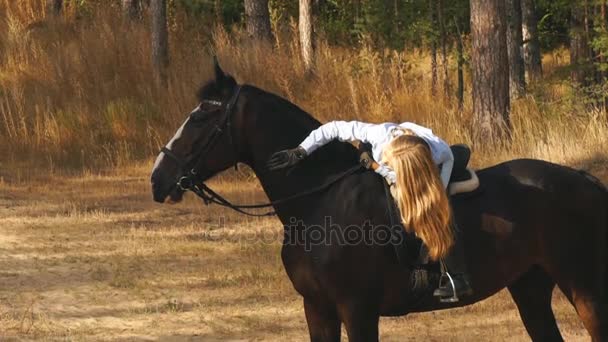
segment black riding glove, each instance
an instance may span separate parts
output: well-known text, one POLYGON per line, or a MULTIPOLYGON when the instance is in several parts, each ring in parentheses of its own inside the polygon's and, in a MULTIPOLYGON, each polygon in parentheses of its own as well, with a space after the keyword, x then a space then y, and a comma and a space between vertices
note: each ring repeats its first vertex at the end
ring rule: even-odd
POLYGON ((361 153, 359 159, 360 163, 364 168, 369 170, 372 169, 373 161, 374 161, 369 152, 366 151, 361 153))
POLYGON ((294 165, 307 156, 306 152, 303 147, 298 147, 293 149, 285 150, 277 152, 272 155, 267 163, 267 168, 272 171, 273 171, 289 167, 294 165))

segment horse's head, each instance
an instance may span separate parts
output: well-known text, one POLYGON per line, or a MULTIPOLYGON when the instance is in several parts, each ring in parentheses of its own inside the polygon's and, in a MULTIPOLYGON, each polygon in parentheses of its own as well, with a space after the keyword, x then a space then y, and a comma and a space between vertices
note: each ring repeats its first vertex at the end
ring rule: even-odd
POLYGON ((215 79, 209 82, 201 88, 198 94, 199 104, 188 116, 185 121, 172 138, 159 154, 152 170, 151 180, 154 200, 163 203, 169 197, 172 202, 180 201, 185 190, 194 180, 203 181, 224 170, 236 164, 238 159, 234 136, 235 108, 239 95, 240 90, 234 78, 224 73, 216 61, 215 66, 215 79))

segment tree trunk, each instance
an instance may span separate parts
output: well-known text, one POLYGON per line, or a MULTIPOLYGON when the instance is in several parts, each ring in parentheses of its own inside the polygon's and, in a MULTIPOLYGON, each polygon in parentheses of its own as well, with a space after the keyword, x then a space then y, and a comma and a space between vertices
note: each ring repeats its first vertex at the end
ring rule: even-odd
POLYGON ((394 24, 397 35, 399 35, 401 31, 400 9, 399 3, 401 2, 398 0, 393 0, 393 19, 395 24, 394 24))
POLYGON ((214 0, 214 13, 216 21, 217 24, 222 25, 223 25, 223 12, 221 0, 214 0))
POLYGON ((124 16, 129 19, 133 20, 137 19, 141 17, 141 11, 142 9, 140 0, 122 0, 123 10, 124 16))
POLYGON ((537 26, 538 22, 536 12, 534 0, 521 0, 523 43, 525 67, 530 82, 538 80, 542 78, 542 63, 540 47, 538 36, 538 31, 537 26))
POLYGON ((47 0, 47 14, 50 14, 55 16, 59 16, 61 13, 63 5, 63 0, 47 0))
POLYGON ((571 76, 572 82, 583 86, 588 85, 590 59, 589 48, 589 42, 587 38, 587 30, 585 27, 586 18, 585 17, 585 6, 582 4, 573 4, 571 12, 570 46, 571 72, 571 76))
POLYGON ((507 29, 504 0, 471 0, 472 63, 473 91, 474 134, 477 141, 485 143, 497 142, 495 139, 508 136, 510 126, 509 117, 510 106, 509 91, 509 75, 507 45, 506 33, 507 29))
POLYGON ((507 39, 510 75, 510 93, 512 98, 516 99, 522 97, 525 92, 525 74, 524 61, 522 51, 522 25, 521 0, 506 0, 508 25, 507 34, 507 39))
MULTIPOLYGON (((608 4, 608 0, 603 0, 600 4, 600 27, 603 33, 603 34, 607 34, 608 18, 607 14, 608 4)), ((602 68, 606 68, 606 57, 603 51, 600 51, 599 59, 601 67, 600 76, 599 74, 600 79, 600 83, 606 82, 607 78, 607 72, 602 68)), ((608 95, 604 95, 602 99, 602 104, 604 112, 608 111, 608 95)))
POLYGON ((167 86, 167 70, 169 63, 168 33, 167 18, 167 11, 166 0, 151 0, 152 28, 152 61, 156 73, 157 79, 163 86, 167 86))
MULTIPOLYGON (((607 14, 608 4, 608 0, 603 0, 600 4, 600 15, 599 19, 601 24, 599 25, 603 33, 607 34, 608 19, 607 14)), ((599 57, 600 65, 604 66, 606 62, 606 57, 603 51, 600 51, 599 57)), ((606 70, 601 70, 600 75, 601 82, 606 81, 606 70)))
POLYGON ((440 29, 441 50, 442 58, 443 77, 444 93, 444 98, 449 101, 450 98, 450 90, 449 71, 447 51, 447 41, 445 25, 444 10, 443 0, 437 0, 437 17, 440 29))
POLYGON ((355 23, 359 23, 361 16, 361 1, 359 0, 353 0, 353 3, 355 15, 355 23))
POLYGON ((430 40, 431 38, 431 73, 432 75, 431 92, 434 98, 437 92, 437 82, 438 78, 437 69, 437 42, 434 29, 436 22, 435 10, 435 6, 433 5, 435 0, 429 0, 429 18, 431 25, 432 30, 430 40))
POLYGON ((311 0, 299 0, 299 33, 300 37, 301 51, 306 73, 309 74, 314 70, 314 54, 313 37, 312 14, 312 4, 311 0))
POLYGON ((464 109, 464 64, 465 60, 464 53, 464 43, 462 38, 462 34, 456 17, 454 21, 456 26, 458 36, 457 49, 458 66, 457 73, 458 86, 457 90, 458 106, 458 110, 461 111, 464 109))
POLYGON ((246 19, 246 25, 249 36, 256 40, 264 40, 270 42, 272 39, 272 35, 269 12, 268 0, 245 0, 244 3, 246 19))

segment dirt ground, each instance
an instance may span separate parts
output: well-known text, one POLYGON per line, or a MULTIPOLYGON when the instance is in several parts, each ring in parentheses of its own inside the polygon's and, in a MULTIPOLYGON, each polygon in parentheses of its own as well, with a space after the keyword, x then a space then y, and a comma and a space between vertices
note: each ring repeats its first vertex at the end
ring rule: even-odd
MULTIPOLYGON (((54 176, 29 178, 26 174, 0 177, 0 340, 130 340, 137 341, 160 340, 179 341, 250 340, 307 341, 307 330, 301 301, 284 272, 279 256, 281 227, 276 219, 254 219, 242 217, 217 207, 205 207, 190 195, 182 204, 172 206, 155 204, 151 199, 147 169, 142 167, 104 175, 54 176)), ((387 341, 529 341, 515 306, 506 291, 489 299, 465 308, 381 320, 381 338, 387 341)), ((589 338, 573 309, 560 293, 555 293, 554 306, 562 333, 567 341, 585 341, 589 338)), ((242 202, 264 200, 259 186, 252 181, 235 183, 221 180, 214 184, 228 197, 242 202)))

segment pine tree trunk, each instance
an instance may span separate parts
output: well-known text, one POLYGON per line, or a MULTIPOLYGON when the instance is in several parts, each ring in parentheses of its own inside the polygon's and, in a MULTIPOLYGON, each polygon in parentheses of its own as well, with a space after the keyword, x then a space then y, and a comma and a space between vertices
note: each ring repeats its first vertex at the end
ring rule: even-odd
POLYGON ((167 70, 169 63, 168 33, 167 18, 167 8, 166 0, 151 0, 152 28, 152 61, 156 73, 157 79, 163 86, 167 86, 167 70))
POLYGON ((449 101, 450 98, 450 92, 449 69, 447 51, 447 41, 445 25, 444 11, 443 0, 437 0, 437 17, 440 28, 441 51, 442 57, 443 78, 444 94, 444 98, 449 101))
POLYGON ((246 18, 247 31, 250 37, 256 40, 264 40, 270 42, 272 39, 272 34, 268 4, 268 0, 245 0, 244 3, 246 18))
POLYGON ((538 36, 538 31, 537 26, 538 22, 536 12, 534 0, 521 0, 523 41, 525 68, 530 82, 538 80, 542 78, 542 63, 540 47, 538 36))
MULTIPOLYGON (((600 22, 600 25, 599 25, 603 32, 607 33, 606 32, 608 24, 607 10, 608 8, 608 0, 603 0, 600 4, 600 14, 599 18, 600 22)), ((604 53, 600 51, 599 57, 600 65, 604 66, 606 62, 606 57, 604 53)), ((600 76, 601 82, 602 82, 606 80, 606 72, 607 71, 603 70, 600 72, 600 76)))
POLYGON ((47 0, 47 14, 50 14, 55 16, 59 16, 61 13, 63 6, 63 0, 47 0))
POLYGON ((588 85, 589 69, 590 58, 589 49, 589 42, 587 38, 587 31, 585 27, 585 6, 582 4, 572 6, 571 18, 570 39, 571 78, 572 82, 583 86, 588 85))
POLYGON ((223 13, 221 0, 214 0, 214 13, 216 21, 217 24, 222 25, 223 25, 223 13))
POLYGON ((133 20, 137 19, 141 17, 141 11, 142 9, 140 0, 122 0, 123 11, 126 18, 133 20))
POLYGON ((510 126, 509 117, 510 106, 509 91, 509 73, 506 35, 507 27, 504 0, 471 0, 472 63, 474 127, 474 133, 477 141, 487 143, 496 142, 498 138, 507 137, 510 126))
POLYGON ((457 62, 458 67, 457 74, 458 86, 457 90, 458 104, 458 110, 461 111, 464 109, 464 64, 465 60, 464 53, 464 44, 461 31, 458 22, 455 17, 454 23, 455 21, 458 37, 457 52, 458 64, 457 62))
POLYGON ((507 39, 510 75, 510 91, 511 97, 515 99, 523 96, 525 92, 525 72, 522 48, 522 44, 523 40, 522 35, 522 25, 521 2, 520 0, 506 0, 508 25, 507 34, 507 39))
POLYGON ((299 30, 301 51, 306 73, 309 74, 314 70, 314 54, 313 37, 312 14, 312 4, 311 0, 299 0, 299 30))
POLYGON ((399 0, 393 0, 393 19, 395 24, 394 24, 397 35, 399 35, 401 31, 400 11, 399 0))
POLYGON ((434 98, 437 92, 438 73, 437 72, 437 43, 435 35, 434 29, 436 22, 435 10, 435 6, 433 5, 435 0, 429 0, 429 19, 433 30, 431 33, 431 73, 432 75, 431 92, 434 98))

